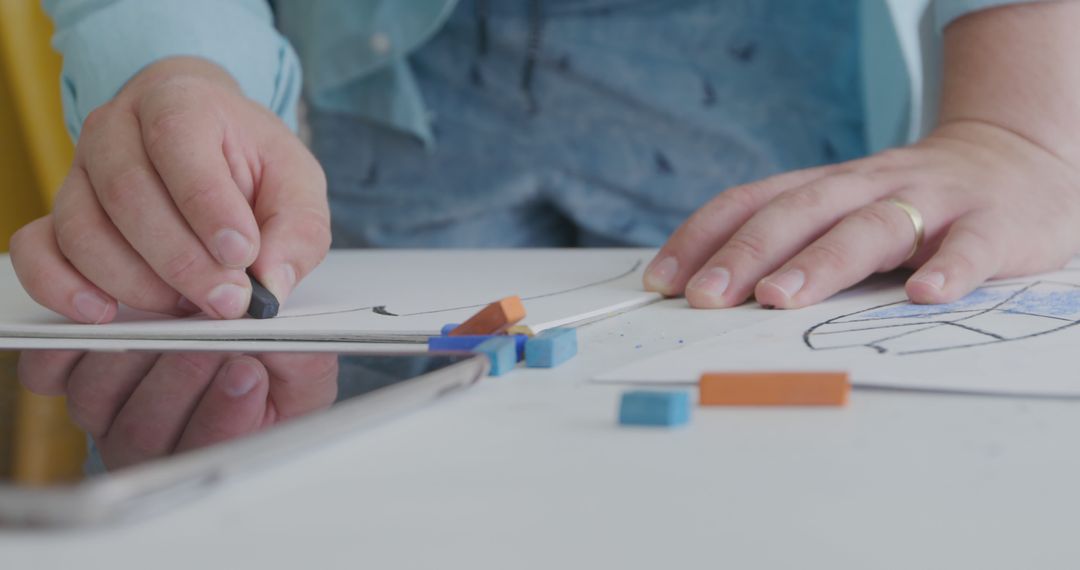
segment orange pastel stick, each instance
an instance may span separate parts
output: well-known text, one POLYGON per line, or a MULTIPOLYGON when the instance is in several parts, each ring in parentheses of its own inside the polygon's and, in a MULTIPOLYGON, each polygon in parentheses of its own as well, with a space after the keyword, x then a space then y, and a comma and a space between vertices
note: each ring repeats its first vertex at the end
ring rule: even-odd
POLYGON ((846 402, 850 386, 847 372, 742 372, 722 373, 715 372, 702 374, 699 384, 699 405, 735 406, 843 406, 846 402))
POLYGON ((526 312, 519 296, 511 296, 492 303, 452 330, 447 336, 476 335, 487 335, 503 333, 510 327, 524 319, 526 312))

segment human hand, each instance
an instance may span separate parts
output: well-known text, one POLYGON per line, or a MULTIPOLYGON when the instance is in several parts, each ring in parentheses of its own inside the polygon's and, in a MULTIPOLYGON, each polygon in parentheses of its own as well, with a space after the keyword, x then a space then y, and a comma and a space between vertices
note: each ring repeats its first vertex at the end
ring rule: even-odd
POLYGON ((854 161, 783 174, 723 192, 691 216, 669 239, 645 272, 645 288, 668 295, 685 294, 691 306, 701 308, 730 307, 753 297, 766 307, 797 308, 817 303, 875 273, 903 266, 917 269, 906 283, 907 295, 916 303, 944 303, 962 297, 989 278, 1029 274, 1059 268, 1080 250, 1080 171, 1044 147, 1008 130, 983 121, 959 120, 945 123, 918 144, 854 161), (925 226, 925 238, 909 260, 916 237, 912 219, 889 198, 908 203, 921 213, 925 226))
POLYGON ((94 438, 106 467, 114 469, 244 436, 286 420, 328 407, 337 396, 338 360, 334 353, 275 353, 246 355, 211 352, 166 353, 128 352, 119 353, 41 350, 20 353, 18 377, 29 391, 47 396, 66 396, 71 419, 94 438))
POLYGON ((38 303, 82 323, 106 323, 116 316, 118 302, 139 309, 179 316, 200 310, 215 318, 238 318, 245 313, 252 293, 245 267, 282 301, 301 279, 323 259, 331 243, 324 174, 314 157, 274 114, 247 98, 226 71, 207 61, 193 58, 170 58, 151 65, 131 80, 113 100, 93 111, 85 120, 70 172, 57 194, 53 213, 24 226, 11 240, 11 260, 22 285, 38 303))

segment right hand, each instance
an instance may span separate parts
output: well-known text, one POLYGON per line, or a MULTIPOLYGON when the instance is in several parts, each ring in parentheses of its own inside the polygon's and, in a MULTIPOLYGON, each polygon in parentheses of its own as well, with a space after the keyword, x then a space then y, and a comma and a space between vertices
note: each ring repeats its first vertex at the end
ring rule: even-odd
POLYGON ((11 260, 22 285, 37 302, 80 323, 104 323, 116 317, 118 302, 137 309, 180 316, 201 310, 211 317, 231 319, 245 314, 252 293, 245 267, 281 301, 325 256, 331 242, 325 177, 317 161, 278 117, 245 96, 229 74, 215 64, 196 58, 168 58, 151 65, 134 77, 114 99, 91 112, 84 122, 71 170, 58 192, 52 214, 31 222, 11 238, 11 260))

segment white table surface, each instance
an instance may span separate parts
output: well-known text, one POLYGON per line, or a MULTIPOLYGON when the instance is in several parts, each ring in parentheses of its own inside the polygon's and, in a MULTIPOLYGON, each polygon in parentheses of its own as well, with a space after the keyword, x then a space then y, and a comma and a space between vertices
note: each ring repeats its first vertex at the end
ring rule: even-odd
POLYGON ((532 568, 1080 568, 1080 402, 856 390, 843 409, 695 409, 690 426, 681 429, 619 428, 615 418, 620 387, 588 383, 591 374, 722 329, 723 313, 683 310, 683 301, 669 301, 582 328, 580 356, 552 371, 518 370, 403 418, 323 446, 252 475, 222 484, 213 494, 156 517, 112 527, 42 533, 0 531, 0 568, 466 568, 470 570, 532 568))

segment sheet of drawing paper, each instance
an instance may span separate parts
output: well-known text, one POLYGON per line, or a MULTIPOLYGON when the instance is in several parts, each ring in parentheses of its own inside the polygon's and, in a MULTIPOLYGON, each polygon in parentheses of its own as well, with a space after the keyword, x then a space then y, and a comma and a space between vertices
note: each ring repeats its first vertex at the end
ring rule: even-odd
POLYGON ((164 339, 345 340, 375 342, 417 342, 437 333, 443 324, 463 321, 488 303, 510 295, 520 295, 528 313, 525 323, 538 331, 556 326, 573 326, 657 301, 660 295, 644 292, 640 283, 644 268, 655 251, 628 249, 551 249, 547 250, 373 250, 332 251, 325 262, 298 286, 275 319, 218 321, 201 315, 180 319, 123 308, 115 322, 101 325, 74 324, 36 304, 21 288, 5 255, 0 261, 0 337, 164 339))
POLYGON ((757 371, 842 370, 850 372, 853 385, 889 388, 978 393, 1019 394, 1037 396, 1080 397, 1080 327, 1074 326, 1080 323, 1080 262, 1074 260, 1065 270, 1034 277, 1002 280, 990 283, 957 302, 944 305, 916 305, 908 303, 900 280, 880 279, 812 307, 781 313, 774 318, 617 368, 597 377, 597 381, 627 383, 695 383, 703 371, 757 371))

